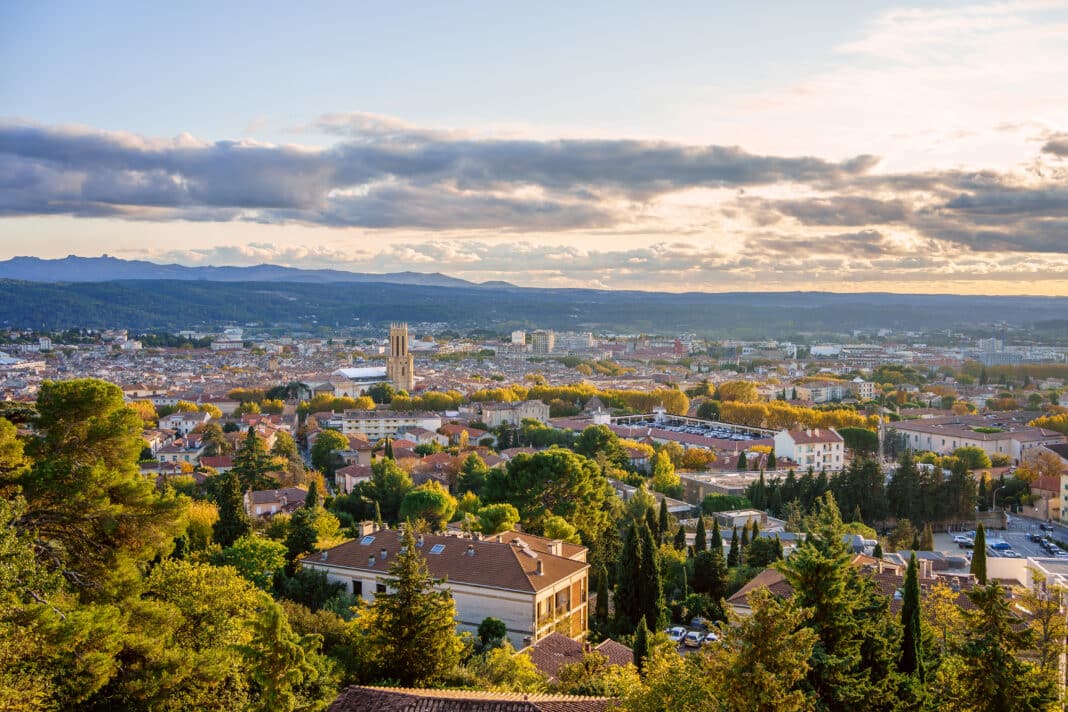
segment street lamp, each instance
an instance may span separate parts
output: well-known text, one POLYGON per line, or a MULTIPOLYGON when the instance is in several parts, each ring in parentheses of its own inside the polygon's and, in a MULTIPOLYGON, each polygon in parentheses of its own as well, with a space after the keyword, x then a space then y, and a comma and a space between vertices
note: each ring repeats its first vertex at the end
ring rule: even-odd
POLYGON ((991 510, 994 511, 996 504, 996 494, 1000 491, 1007 488, 1007 485, 1003 485, 993 490, 992 499, 991 510))

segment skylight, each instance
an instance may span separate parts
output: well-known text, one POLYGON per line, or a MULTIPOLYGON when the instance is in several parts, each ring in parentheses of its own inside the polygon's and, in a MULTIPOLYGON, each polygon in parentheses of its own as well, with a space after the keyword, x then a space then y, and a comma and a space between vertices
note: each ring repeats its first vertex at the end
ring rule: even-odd
POLYGON ((441 544, 435 544, 430 550, 429 554, 439 554, 443 552, 445 545, 441 544))
POLYGON ((361 545, 367 546, 373 543, 376 537, 369 535, 363 537, 360 541, 361 545))

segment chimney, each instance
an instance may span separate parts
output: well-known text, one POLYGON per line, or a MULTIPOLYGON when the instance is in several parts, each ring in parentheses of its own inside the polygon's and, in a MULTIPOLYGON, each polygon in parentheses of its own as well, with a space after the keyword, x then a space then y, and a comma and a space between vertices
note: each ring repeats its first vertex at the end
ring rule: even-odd
POLYGON ((424 543, 424 535, 420 534, 417 539, 417 544, 416 542, 417 547, 423 547, 424 543))
POLYGON ((496 542, 499 543, 503 543, 503 537, 501 534, 497 534, 496 537, 496 542))
POLYGON ((467 548, 467 553, 466 551, 467 556, 474 556, 475 552, 475 548, 474 548, 473 544, 469 544, 467 548))
POLYGON ((563 540, 555 539, 550 542, 548 546, 548 554, 555 556, 562 556, 562 548, 563 540))
POLYGON ((328 551, 323 551, 321 554, 321 558, 320 556, 321 561, 327 561, 328 557, 328 551))
POLYGON ((373 554, 369 556, 368 562, 368 566, 373 567, 375 566, 376 560, 375 556, 373 554))
POLYGON ((385 548, 381 548, 379 554, 380 558, 384 561, 387 557, 388 553, 386 549, 385 548))
POLYGON ((375 530, 375 525, 373 521, 363 521, 358 524, 359 529, 359 533, 361 537, 366 536, 372 534, 375 530))
POLYGON ((543 560, 539 559, 536 562, 536 574, 540 576, 544 574, 544 565, 543 560))

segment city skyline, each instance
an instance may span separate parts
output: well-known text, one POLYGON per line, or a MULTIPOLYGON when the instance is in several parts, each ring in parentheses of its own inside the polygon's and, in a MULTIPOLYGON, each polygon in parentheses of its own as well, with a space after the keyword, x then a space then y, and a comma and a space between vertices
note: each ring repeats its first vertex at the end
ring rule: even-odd
POLYGON ((193 265, 273 264, 370 272, 420 271, 530 286, 720 292, 786 290, 1068 295, 1068 105, 1055 87, 1068 72, 1068 2, 897 4, 683 8, 665 12, 620 5, 617 12, 556 6, 374 9, 320 6, 296 14, 279 8, 193 7, 186 14, 119 4, 104 8, 6 7, 0 10, 0 62, 21 70, 0 77, 0 257, 100 255, 193 265))

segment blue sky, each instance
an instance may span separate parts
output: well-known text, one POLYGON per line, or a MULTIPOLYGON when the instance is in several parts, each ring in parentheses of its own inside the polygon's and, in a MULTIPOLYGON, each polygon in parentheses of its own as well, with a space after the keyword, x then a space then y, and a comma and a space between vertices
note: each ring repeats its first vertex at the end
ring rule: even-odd
POLYGON ((0 3, 0 210, 0 257, 110 254, 189 264, 275 263, 376 272, 413 269, 535 285, 681 289, 816 289, 1068 294, 1068 103, 1062 85, 1068 73, 1068 4, 1058 0, 982 3, 674 3, 667 9, 648 3, 306 3, 307 7, 265 3, 0 3))

